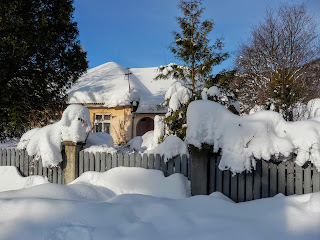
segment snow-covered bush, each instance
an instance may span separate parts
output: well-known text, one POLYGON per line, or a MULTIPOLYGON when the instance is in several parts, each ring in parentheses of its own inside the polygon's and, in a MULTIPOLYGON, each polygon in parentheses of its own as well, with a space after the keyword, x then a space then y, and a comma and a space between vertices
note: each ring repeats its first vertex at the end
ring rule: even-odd
POLYGON ((179 155, 186 154, 188 155, 188 148, 186 143, 176 136, 170 135, 166 137, 165 140, 154 149, 150 151, 148 151, 148 153, 159 154, 164 156, 164 160, 166 161, 179 155))
POLYGON ((80 105, 70 105, 64 112, 61 120, 55 123, 44 127, 37 130, 34 129, 27 132, 22 136, 21 141, 18 145, 18 149, 26 149, 29 156, 36 156, 41 157, 42 161, 43 167, 56 166, 62 161, 61 150, 61 141, 85 142, 88 135, 92 128, 89 111, 87 108, 80 105))
POLYGON ((94 152, 99 152, 116 153, 117 151, 114 147, 114 142, 112 136, 107 133, 101 132, 98 132, 94 133, 90 133, 87 139, 87 140, 84 151, 89 152, 96 153, 94 152))
POLYGON ((310 160, 320 170, 320 122, 304 120, 306 121, 289 122, 285 121, 279 113, 270 111, 263 111, 241 117, 233 114, 221 105, 215 102, 202 100, 190 103, 187 114, 187 119, 188 125, 186 137, 186 142, 200 148, 205 143, 214 146, 214 152, 222 151, 222 157, 219 166, 221 170, 229 169, 234 173, 239 173, 245 170, 250 171, 254 166, 257 159, 269 160, 274 156, 281 156, 288 157, 292 153, 296 154, 295 162, 301 166, 310 160))

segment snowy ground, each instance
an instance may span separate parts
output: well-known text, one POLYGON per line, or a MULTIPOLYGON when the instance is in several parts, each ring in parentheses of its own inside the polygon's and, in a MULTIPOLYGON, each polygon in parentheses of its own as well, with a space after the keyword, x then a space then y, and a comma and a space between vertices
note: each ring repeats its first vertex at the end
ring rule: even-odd
POLYGON ((320 239, 320 193, 286 197, 281 196, 236 204, 219 193, 215 193, 210 196, 202 196, 188 197, 189 188, 186 179, 178 174, 165 178, 160 172, 133 168, 116 168, 106 173, 88 173, 78 179, 72 184, 66 185, 44 184, 31 187, 18 190, 0 192, 0 239, 8 240, 23 239, 47 239, 51 240, 74 239, 78 240, 99 239, 233 239, 320 239), (135 188, 131 186, 140 186, 135 188))

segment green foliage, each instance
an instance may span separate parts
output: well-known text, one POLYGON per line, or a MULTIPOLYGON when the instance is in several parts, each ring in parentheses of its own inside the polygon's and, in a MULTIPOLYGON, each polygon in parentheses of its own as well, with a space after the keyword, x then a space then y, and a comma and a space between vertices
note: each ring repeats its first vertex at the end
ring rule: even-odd
POLYGON ((201 16, 204 10, 201 6, 203 1, 199 0, 195 0, 187 1, 181 0, 178 6, 178 8, 182 11, 183 15, 176 18, 180 28, 180 32, 173 31, 174 40, 176 40, 171 44, 170 49, 177 59, 183 62, 185 64, 183 65, 172 64, 167 67, 159 67, 160 73, 157 79, 165 79, 169 77, 184 81, 187 87, 189 87, 194 93, 199 86, 211 76, 212 68, 220 63, 228 57, 228 53, 222 53, 223 41, 217 38, 214 44, 210 45, 210 40, 208 37, 213 28, 213 20, 207 20, 201 21, 201 16))
POLYGON ((11 0, 9 1, 1 1, 0 6, 0 108, 0 139, 9 136, 18 135, 31 125, 40 126, 47 124, 50 119, 58 116, 65 103, 66 91, 79 77, 87 68, 86 53, 81 50, 80 43, 77 39, 78 35, 77 24, 73 20, 73 0, 11 0))
MULTIPOLYGON (((186 87, 192 91, 192 96, 186 104, 182 104, 178 110, 165 118, 166 125, 169 132, 166 134, 173 134, 184 140, 186 133, 186 115, 188 106, 190 102, 197 99, 201 99, 201 91, 204 83, 208 82, 210 78, 213 79, 212 72, 213 67, 219 64, 224 60, 228 58, 228 53, 223 53, 222 51, 223 43, 221 39, 216 39, 214 44, 210 44, 210 40, 208 37, 213 29, 214 24, 213 20, 207 20, 201 21, 201 17, 203 13, 202 0, 192 0, 190 1, 180 0, 178 7, 181 11, 183 15, 176 18, 180 28, 180 32, 174 31, 173 33, 174 41, 169 48, 177 59, 183 62, 183 64, 170 64, 167 66, 161 66, 159 69, 159 74, 155 79, 166 79, 170 77, 184 82, 186 87)), ((169 101, 167 101, 165 105, 169 106, 169 101)))

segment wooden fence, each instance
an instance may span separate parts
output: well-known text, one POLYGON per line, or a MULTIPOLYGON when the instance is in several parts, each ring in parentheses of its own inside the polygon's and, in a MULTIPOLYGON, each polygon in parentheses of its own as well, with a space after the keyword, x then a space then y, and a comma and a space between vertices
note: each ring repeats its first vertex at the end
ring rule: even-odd
POLYGON ((87 171, 92 171, 103 172, 115 167, 123 166, 126 167, 140 167, 148 169, 154 169, 161 170, 165 176, 169 176, 174 173, 181 173, 186 177, 190 176, 190 162, 187 155, 178 156, 165 162, 163 157, 158 154, 142 154, 128 153, 124 154, 120 153, 110 154, 104 152, 100 153, 98 152, 94 154, 83 151, 80 151, 79 156, 79 175, 87 171))
POLYGON ((28 156, 27 152, 25 150, 11 149, 0 149, 0 166, 16 166, 22 176, 27 177, 27 176, 38 175, 42 176, 47 177, 50 182, 58 184, 63 184, 64 182, 63 173, 63 169, 59 166, 60 167, 46 168, 42 167, 42 163, 41 159, 36 160, 32 157, 28 156))
POLYGON ((317 171, 315 167, 310 164, 305 168, 296 165, 292 160, 276 163, 257 160, 256 169, 251 172, 245 172, 232 176, 231 171, 221 171, 218 167, 221 156, 215 156, 210 156, 209 165, 209 169, 208 192, 211 193, 215 191, 221 192, 236 202, 243 202, 263 198, 272 197, 279 193, 286 195, 299 194, 297 195, 320 191, 320 172, 317 171))
MULTIPOLYGON (((279 193, 286 195, 310 193, 320 191, 320 173, 310 163, 305 169, 299 166, 290 161, 282 162, 278 164, 264 161, 257 161, 255 170, 251 172, 245 172, 232 176, 231 171, 221 171, 218 167, 221 156, 209 154, 208 159, 206 187, 209 194, 215 191, 219 191, 236 202, 240 202, 269 197, 272 197, 279 193)), ((150 154, 140 154, 128 153, 124 154, 95 153, 89 153, 84 151, 80 151, 78 161, 77 177, 87 171, 92 171, 103 172, 115 167, 123 166, 128 167, 140 167, 148 169, 155 169, 163 171, 165 176, 169 176, 174 173, 181 173, 191 181, 198 171, 192 172, 191 160, 186 155, 178 156, 165 162, 163 156, 150 154)), ((38 161, 28 156, 27 152, 14 149, 0 149, 0 166, 16 166, 23 176, 39 175, 47 177, 50 182, 60 184, 64 184, 64 166, 52 168, 43 168, 41 159, 38 161)), ((64 151, 61 152, 65 160, 64 151)))

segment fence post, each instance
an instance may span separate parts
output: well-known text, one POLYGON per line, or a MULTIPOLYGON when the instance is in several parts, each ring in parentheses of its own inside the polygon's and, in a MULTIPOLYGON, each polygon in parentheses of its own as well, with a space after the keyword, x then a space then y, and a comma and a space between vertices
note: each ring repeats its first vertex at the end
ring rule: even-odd
POLYGON ((63 160, 64 178, 64 183, 67 184, 71 182, 76 179, 79 175, 79 152, 83 149, 84 144, 86 143, 80 142, 65 141, 61 143, 63 147, 64 145, 65 157, 63 160))
POLYGON ((202 149, 198 149, 198 148, 192 145, 189 145, 191 152, 190 156, 191 160, 191 191, 192 195, 207 195, 208 193, 208 175, 209 159, 208 161, 209 156, 209 152, 211 148, 209 145, 203 144, 202 149))

